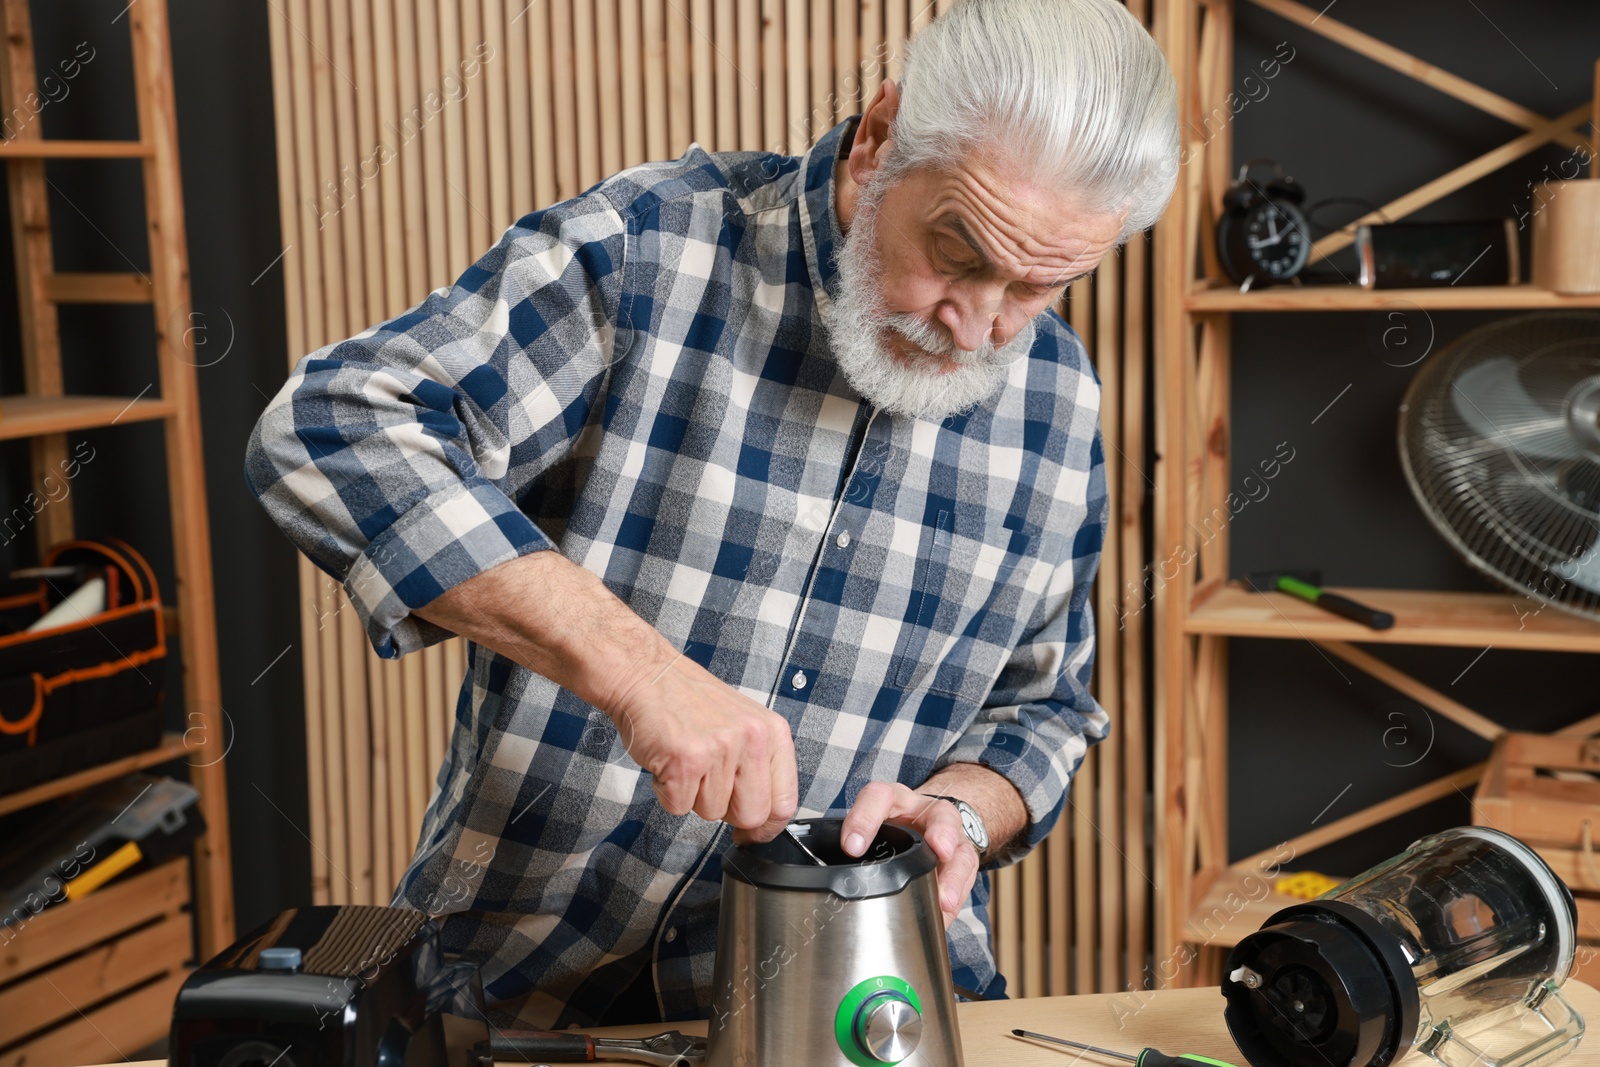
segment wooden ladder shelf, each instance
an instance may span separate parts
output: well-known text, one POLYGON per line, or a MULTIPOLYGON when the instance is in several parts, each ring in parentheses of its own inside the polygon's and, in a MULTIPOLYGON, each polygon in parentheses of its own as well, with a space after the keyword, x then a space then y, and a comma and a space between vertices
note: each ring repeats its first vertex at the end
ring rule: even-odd
MULTIPOLYGON (((77 901, 47 907, 23 929, 8 929, 8 955, 0 974, 0 1017, 33 1024, 0 1033, 0 1067, 24 1062, 109 1062, 164 1035, 173 993, 196 959, 207 958, 234 940, 234 923, 223 755, 225 751, 195 357, 188 340, 191 307, 166 0, 141 0, 124 11, 131 42, 138 138, 132 141, 45 140, 37 108, 38 78, 28 0, 0 0, 0 106, 7 115, 31 115, 0 144, 11 204, 25 393, 0 397, 0 439, 30 439, 33 487, 65 468, 69 434, 156 419, 163 424, 176 582, 167 616, 181 631, 181 669, 186 730, 167 734, 158 747, 0 797, 0 814, 15 812, 139 770, 185 759, 208 829, 192 852, 193 894, 188 859, 173 861, 77 901), (140 160, 149 250, 149 269, 103 273, 58 272, 54 269, 47 160, 140 160), (65 390, 58 316, 65 304, 150 304, 157 362, 157 378, 136 396, 68 395, 65 390), (83 945, 58 963, 59 928, 78 930, 83 945), (139 985, 121 980, 134 967, 142 969, 139 985), (184 910, 192 901, 197 943, 184 910), (147 955, 159 943, 159 960, 147 955)), ((34 521, 39 549, 74 537, 73 499, 67 495, 41 511, 34 521)))

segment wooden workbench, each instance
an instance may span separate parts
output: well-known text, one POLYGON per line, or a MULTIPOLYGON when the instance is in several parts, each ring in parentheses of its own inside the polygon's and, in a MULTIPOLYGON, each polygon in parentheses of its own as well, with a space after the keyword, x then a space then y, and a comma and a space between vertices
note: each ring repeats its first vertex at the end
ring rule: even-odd
MULTIPOLYGON (((1228 1035, 1222 1016, 1222 997, 1216 989, 1205 988, 996 1001, 958 1005, 965 1067, 1071 1067, 1081 1054, 1071 1049, 1059 1049, 1009 1036, 1013 1028, 1027 1029, 1110 1048, 1134 1051, 1149 1045, 1170 1053, 1197 1053, 1248 1067, 1228 1035)), ((1576 1010, 1587 1020, 1600 1020, 1600 991, 1571 980, 1563 989, 1576 1010)), ((605 1036, 640 1036, 675 1028, 687 1034, 704 1034, 703 1022, 609 1028, 594 1033, 605 1036)), ((1561 1063, 1561 1067, 1600 1067, 1600 1038, 1585 1041, 1561 1063)), ((1434 1061, 1414 1052, 1399 1061, 1398 1067, 1421 1067, 1434 1061)), ((130 1067, 165 1067, 161 1061, 146 1061, 130 1067)), ((1089 1057, 1082 1064, 1100 1064, 1099 1058, 1089 1057)))

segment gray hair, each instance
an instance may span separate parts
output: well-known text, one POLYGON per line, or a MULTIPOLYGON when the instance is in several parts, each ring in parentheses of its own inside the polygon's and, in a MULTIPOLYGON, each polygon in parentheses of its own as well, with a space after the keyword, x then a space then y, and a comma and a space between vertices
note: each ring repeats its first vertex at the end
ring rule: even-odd
POLYGON ((1085 207, 1098 213, 1128 212, 1118 243, 1156 223, 1172 195, 1180 163, 1176 86, 1162 51, 1136 19, 1116 0, 961 0, 912 39, 900 84, 901 102, 892 129, 893 148, 883 167, 890 180, 922 165, 948 169, 976 151, 990 150, 1030 168, 1033 175, 1083 198, 1085 207))

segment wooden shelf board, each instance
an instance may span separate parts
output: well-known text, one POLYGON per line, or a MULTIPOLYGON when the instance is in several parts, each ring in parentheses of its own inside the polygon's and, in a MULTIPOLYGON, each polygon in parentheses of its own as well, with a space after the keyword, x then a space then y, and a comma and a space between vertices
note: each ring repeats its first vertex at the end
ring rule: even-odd
POLYGON ((1445 310, 1600 308, 1600 294, 1564 295, 1531 285, 1368 290, 1356 286, 1326 285, 1298 287, 1276 287, 1240 294, 1235 287, 1192 288, 1183 302, 1187 311, 1198 312, 1378 310, 1389 307, 1445 310))
POLYGON ((1185 621, 1185 630, 1191 634, 1422 645, 1513 648, 1600 653, 1600 624, 1513 594, 1394 590, 1338 589, 1343 594, 1395 615, 1395 627, 1380 632, 1341 618, 1285 593, 1255 593, 1233 582, 1215 588, 1196 602, 1185 621))
POLYGON ((185 741, 185 734, 167 732, 157 747, 45 782, 21 791, 0 796, 0 815, 8 814, 118 777, 183 757, 192 748, 185 741))
POLYGON ((56 397, 19 395, 0 396, 0 439, 26 438, 43 434, 66 432, 169 417, 177 411, 174 402, 162 399, 134 399, 126 397, 77 395, 56 397))
POLYGON ((1243 864, 1221 871, 1190 914, 1183 930, 1183 939, 1192 944, 1231 949, 1245 937, 1259 930, 1270 917, 1282 909, 1307 902, 1303 899, 1274 891, 1261 892, 1268 882, 1253 865, 1243 864))
POLYGON ((76 159, 138 158, 153 155, 152 146, 140 141, 80 140, 26 138, 16 138, 0 144, 0 158, 41 159, 71 158, 76 159))
POLYGON ((153 303, 153 284, 148 275, 136 272, 55 272, 43 276, 44 295, 47 300, 57 303, 107 304, 112 303, 153 303))

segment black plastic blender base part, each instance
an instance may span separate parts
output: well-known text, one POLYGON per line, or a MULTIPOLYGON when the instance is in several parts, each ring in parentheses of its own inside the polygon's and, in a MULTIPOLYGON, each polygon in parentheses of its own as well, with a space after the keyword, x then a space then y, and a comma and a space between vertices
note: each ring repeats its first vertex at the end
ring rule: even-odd
POLYGON ((1226 1000, 1225 1019, 1237 1046, 1253 1067, 1385 1067, 1409 1049, 1415 1036, 1419 1015, 1418 992, 1408 961, 1393 940, 1367 913, 1339 901, 1325 900, 1294 906, 1274 914, 1259 931, 1241 940, 1225 962, 1222 991, 1226 1000), (1231 979, 1242 967, 1260 979, 1253 985, 1231 979))

